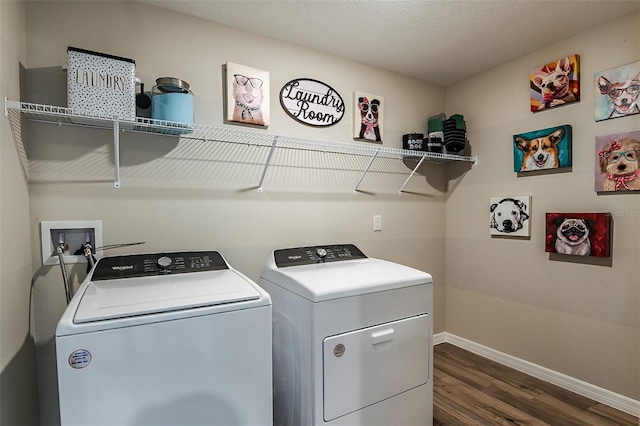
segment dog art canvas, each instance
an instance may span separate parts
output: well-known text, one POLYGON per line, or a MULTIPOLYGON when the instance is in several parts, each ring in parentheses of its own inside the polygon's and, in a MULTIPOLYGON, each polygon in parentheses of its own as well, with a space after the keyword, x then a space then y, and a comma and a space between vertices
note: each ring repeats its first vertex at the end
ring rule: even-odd
POLYGON ((546 252, 580 256, 610 257, 611 217, 609 213, 546 213, 546 227, 545 248, 546 252))
POLYGON ((246 66, 228 62, 226 64, 226 80, 225 84, 226 96, 226 114, 225 118, 227 122, 268 127, 270 123, 269 72, 246 66))
POLYGON ((560 126, 533 131, 515 135, 513 137, 513 146, 514 172, 526 172, 540 170, 570 167, 572 162, 572 128, 569 124, 560 126))
POLYGON ((640 191, 640 130, 619 133, 599 136, 595 137, 595 192, 611 192, 640 191))
POLYGON ((579 70, 579 55, 573 55, 564 57, 534 69, 530 73, 530 107, 532 112, 536 112, 579 101, 580 97, 579 70))
POLYGON ((354 94, 354 139, 357 140, 377 143, 382 144, 383 140, 383 123, 384 99, 382 96, 356 91, 354 94))
POLYGON ((638 105, 638 99, 640 92, 640 60, 633 63, 596 73, 594 74, 595 82, 595 121, 599 121, 638 114, 640 113, 640 108, 638 105))
POLYGON ((498 235, 518 237, 530 237, 530 232, 531 196, 514 196, 510 197, 490 197, 490 235, 498 235))

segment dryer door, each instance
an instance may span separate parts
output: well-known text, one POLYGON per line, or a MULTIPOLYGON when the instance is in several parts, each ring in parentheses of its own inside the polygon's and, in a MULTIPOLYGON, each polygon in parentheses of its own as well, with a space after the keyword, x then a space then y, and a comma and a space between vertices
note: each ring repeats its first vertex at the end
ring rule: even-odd
POLYGON ((324 375, 324 418, 327 422, 426 383, 430 380, 429 361, 431 340, 430 319, 428 314, 421 315, 325 338, 323 342, 324 375))

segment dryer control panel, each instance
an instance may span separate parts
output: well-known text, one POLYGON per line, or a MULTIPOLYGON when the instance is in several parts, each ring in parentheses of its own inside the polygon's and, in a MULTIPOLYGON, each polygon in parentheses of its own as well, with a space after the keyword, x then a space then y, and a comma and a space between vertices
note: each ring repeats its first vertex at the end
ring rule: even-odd
POLYGON ((156 253, 104 257, 97 261, 91 280, 106 280, 171 274, 199 272, 216 270, 229 269, 227 264, 218 251, 191 251, 189 252, 178 252, 156 253))
POLYGON ((367 258, 367 256, 353 244, 342 244, 340 245, 300 247, 296 248, 280 249, 274 251, 274 259, 277 267, 283 267, 304 265, 321 263, 326 262, 332 262, 367 258))

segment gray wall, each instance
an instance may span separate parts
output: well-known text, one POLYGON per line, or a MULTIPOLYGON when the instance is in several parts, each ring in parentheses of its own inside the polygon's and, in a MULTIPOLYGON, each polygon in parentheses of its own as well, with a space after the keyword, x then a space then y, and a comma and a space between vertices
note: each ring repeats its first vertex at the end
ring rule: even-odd
MULTIPOLYGON (((30 287, 32 275, 28 185, 24 176, 10 130, 9 120, 2 118, 0 124, 0 236, 0 307, 0 425, 33 425, 39 422, 36 382, 34 344, 30 328, 30 287)), ((17 100, 20 96, 20 64, 26 60, 26 7, 24 2, 0 2, 0 91, 3 95, 17 100)))
POLYGON ((637 61, 640 57, 639 16, 635 14, 570 38, 508 63, 447 89, 447 113, 460 112, 468 118, 469 138, 479 161, 447 200, 446 248, 446 331, 459 336, 637 400, 640 396, 640 296, 639 292, 640 252, 640 194, 614 194, 598 195, 594 192, 595 136, 640 129, 640 115, 598 122, 594 120, 594 73, 637 61), (545 253, 545 216, 546 212, 611 212, 613 223, 613 245, 611 258, 581 258, 545 253), (518 176, 513 170, 512 135, 564 124, 571 124, 573 132, 573 167, 569 173, 518 176), (541 65, 571 54, 580 54, 581 102, 536 113, 529 112, 527 79, 529 71, 541 65), (532 196, 531 236, 529 240, 491 238, 488 231, 489 197, 528 195, 532 196))

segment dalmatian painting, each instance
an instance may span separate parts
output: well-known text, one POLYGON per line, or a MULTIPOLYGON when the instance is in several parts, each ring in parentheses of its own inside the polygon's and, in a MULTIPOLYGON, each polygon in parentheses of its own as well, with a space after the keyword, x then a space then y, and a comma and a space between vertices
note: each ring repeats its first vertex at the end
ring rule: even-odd
POLYGON ((490 198, 490 235, 497 235, 517 237, 530 237, 530 232, 531 196, 514 196, 512 197, 494 197, 490 198))

